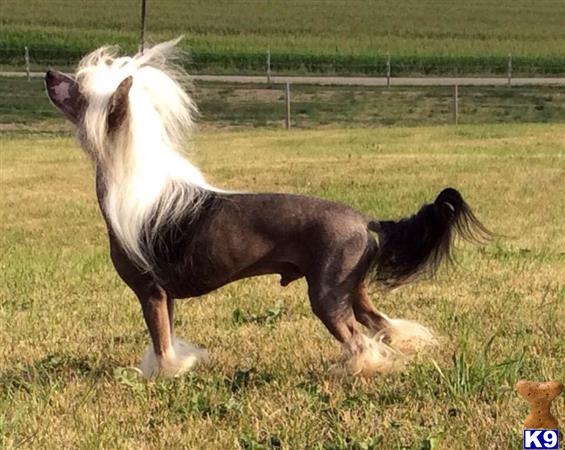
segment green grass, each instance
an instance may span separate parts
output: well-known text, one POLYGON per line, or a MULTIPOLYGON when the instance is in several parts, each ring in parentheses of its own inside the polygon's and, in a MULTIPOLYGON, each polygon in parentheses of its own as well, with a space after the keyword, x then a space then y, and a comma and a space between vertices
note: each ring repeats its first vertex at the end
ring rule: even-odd
MULTIPOLYGON (((215 184, 237 190, 298 192, 341 201, 378 218, 408 215, 445 185, 458 186, 485 224, 501 236, 483 248, 460 243, 457 267, 442 270, 435 281, 424 281, 383 296, 374 292, 375 305, 391 316, 415 319, 433 327, 442 338, 441 349, 401 373, 365 380, 332 376, 331 367, 338 359, 340 348, 310 311, 303 281, 281 288, 275 276, 239 281, 202 298, 178 303, 177 334, 210 349, 211 363, 183 379, 140 382, 129 368, 139 363, 148 340, 139 307, 134 297, 116 275, 109 261, 105 228, 97 208, 91 164, 70 138, 35 135, 6 137, 1 140, 0 324, 0 448, 209 448, 428 449, 521 448, 521 427, 529 406, 512 389, 518 378, 565 380, 565 281, 565 133, 562 125, 543 124, 377 129, 210 132, 195 137, 193 158, 215 184)), ((563 396, 553 403, 556 416, 565 421, 563 396)))
MULTIPOLYGON (((294 84, 291 89, 291 110, 293 127, 306 128, 333 126, 372 126, 439 124, 453 123, 453 87, 400 87, 386 88, 303 86, 294 84)), ((565 88, 557 86, 504 87, 459 87, 459 122, 465 124, 476 123, 565 122, 565 88)), ((285 112, 283 86, 220 84, 199 82, 190 90, 200 110, 199 122, 205 127, 283 127, 285 112)), ((0 128, 18 133, 30 131, 59 132, 69 129, 60 114, 48 101, 42 79, 0 78, 0 128)))
MULTIPOLYGON (((472 2, 437 0, 354 0, 350 1, 320 0, 306 2, 277 0, 198 1, 162 0, 158 3, 148 2, 147 36, 155 41, 185 34, 184 47, 192 52, 191 71, 221 72, 232 71, 264 72, 267 49, 271 48, 273 69, 278 72, 311 72, 384 74, 387 52, 392 55, 393 74, 466 74, 505 73, 509 52, 514 56, 513 66, 516 73, 539 74, 565 74, 565 31, 562 18, 565 13, 565 3, 558 0, 499 0, 477 0, 472 2)), ((129 51, 136 49, 139 25, 139 1, 83 0, 32 1, 4 0, 0 12, 0 64, 23 66, 23 46, 30 46, 32 60, 37 68, 52 64, 73 64, 84 53, 100 45, 119 44, 129 51)))

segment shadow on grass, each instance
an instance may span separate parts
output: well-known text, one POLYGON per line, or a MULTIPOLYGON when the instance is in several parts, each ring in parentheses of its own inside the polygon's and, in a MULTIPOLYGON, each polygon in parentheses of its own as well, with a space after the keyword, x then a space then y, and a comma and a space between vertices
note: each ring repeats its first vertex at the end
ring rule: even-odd
POLYGON ((58 352, 47 354, 33 363, 25 365, 19 364, 12 369, 0 373, 0 395, 4 398, 11 398, 18 392, 31 393, 35 387, 62 387, 73 381, 80 380, 87 380, 108 379, 112 377, 113 369, 118 365, 115 361, 108 359, 100 361, 88 356, 78 356, 63 352, 58 352))

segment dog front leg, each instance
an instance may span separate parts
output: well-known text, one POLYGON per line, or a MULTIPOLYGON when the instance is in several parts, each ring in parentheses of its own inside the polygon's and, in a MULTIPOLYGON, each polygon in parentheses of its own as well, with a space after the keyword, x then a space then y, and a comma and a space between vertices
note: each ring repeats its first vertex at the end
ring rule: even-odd
POLYGON ((201 360, 207 358, 206 351, 175 337, 173 333, 173 321, 174 299, 169 296, 161 289, 157 287, 147 294, 139 296, 144 317, 148 328, 152 343, 146 351, 140 367, 143 377, 152 378, 159 376, 166 377, 175 377, 189 371, 201 360))

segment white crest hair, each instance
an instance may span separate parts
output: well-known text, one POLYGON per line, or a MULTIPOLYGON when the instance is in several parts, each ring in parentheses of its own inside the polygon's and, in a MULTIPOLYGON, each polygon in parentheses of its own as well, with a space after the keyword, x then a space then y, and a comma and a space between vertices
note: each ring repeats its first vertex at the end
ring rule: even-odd
POLYGON ((150 248, 159 227, 166 223, 196 212, 212 188, 207 184, 199 170, 181 154, 181 147, 192 127, 196 106, 182 87, 188 74, 171 64, 179 39, 156 45, 132 57, 117 57, 115 48, 103 47, 84 57, 79 65, 76 76, 82 94, 87 101, 82 130, 87 145, 103 177, 106 192, 102 206, 116 238, 129 257, 142 269, 150 271, 154 264, 150 248), (129 109, 126 121, 110 137, 107 124, 110 100, 120 83, 131 75, 133 81, 128 97, 129 109))

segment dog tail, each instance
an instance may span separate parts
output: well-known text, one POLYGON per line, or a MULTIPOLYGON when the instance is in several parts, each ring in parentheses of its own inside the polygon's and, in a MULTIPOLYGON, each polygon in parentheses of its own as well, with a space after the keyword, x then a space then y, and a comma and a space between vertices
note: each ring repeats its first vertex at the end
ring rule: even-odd
POLYGON ((456 189, 446 188, 437 197, 433 203, 424 205, 415 215, 398 221, 370 221, 367 228, 377 233, 379 242, 378 249, 373 259, 368 275, 371 280, 386 288, 391 289, 411 281, 421 276, 433 275, 443 260, 451 261, 453 244, 456 236, 475 243, 483 243, 489 240, 492 235, 479 221, 461 195, 456 189))

